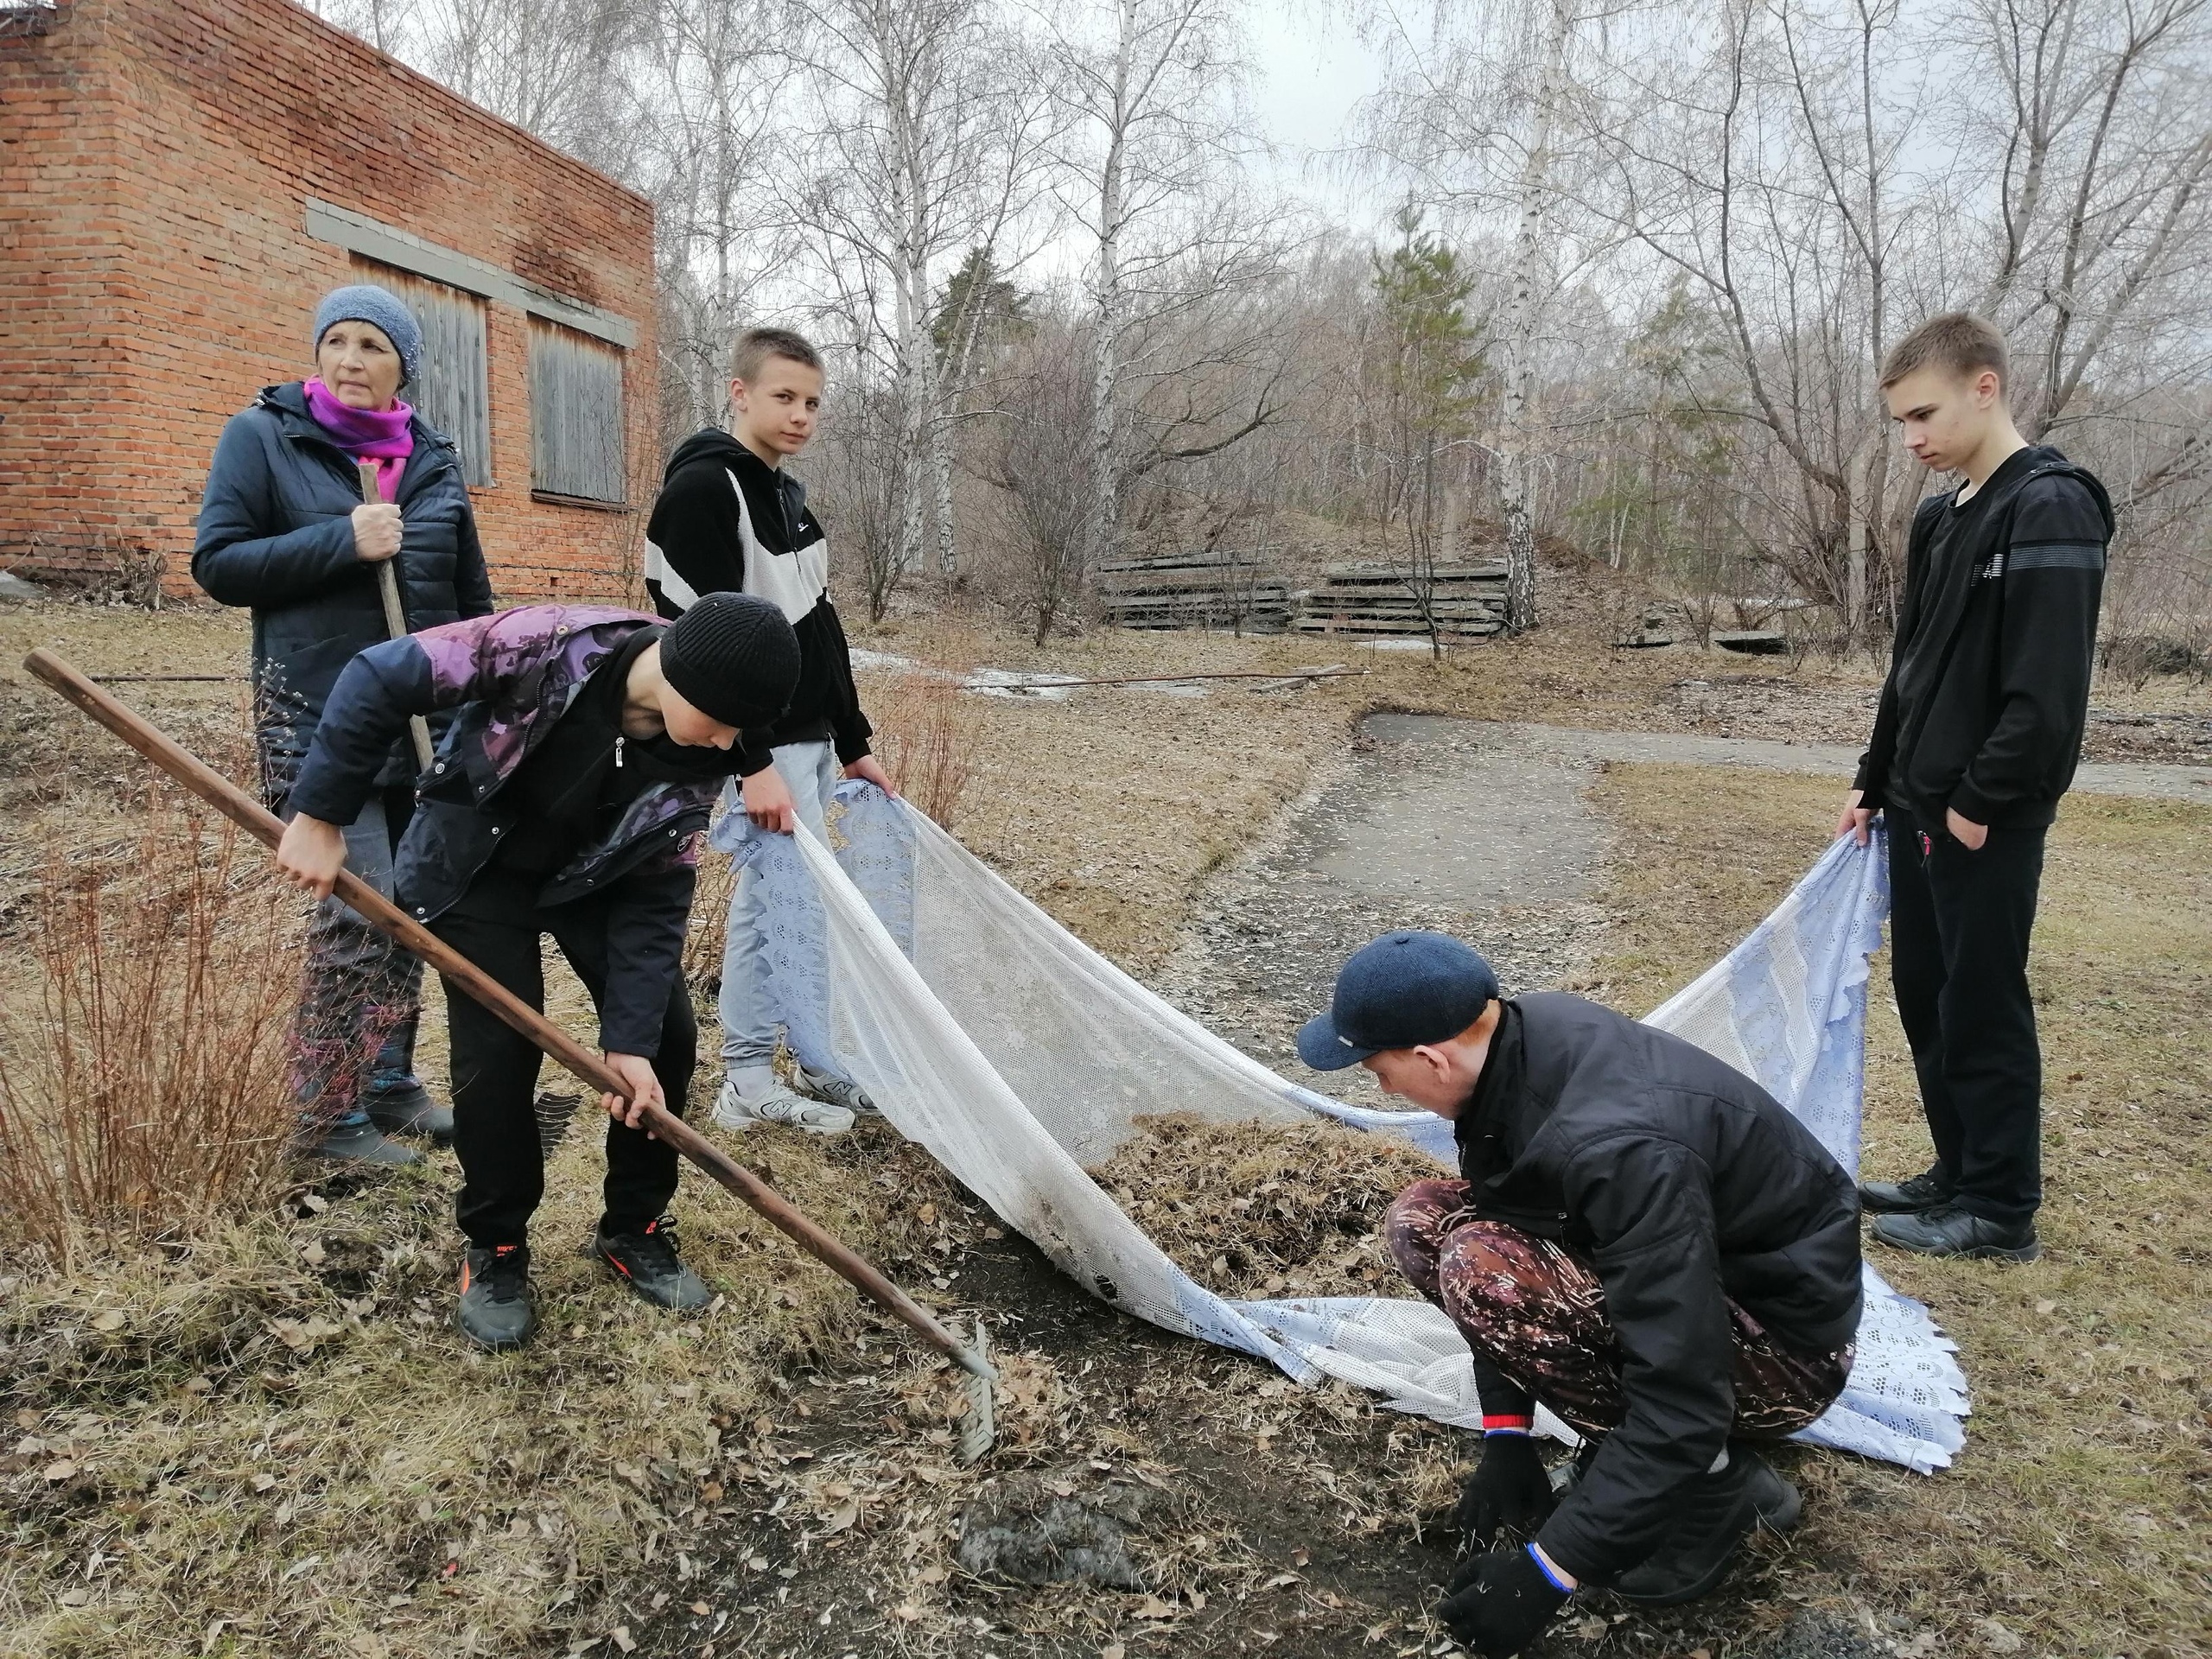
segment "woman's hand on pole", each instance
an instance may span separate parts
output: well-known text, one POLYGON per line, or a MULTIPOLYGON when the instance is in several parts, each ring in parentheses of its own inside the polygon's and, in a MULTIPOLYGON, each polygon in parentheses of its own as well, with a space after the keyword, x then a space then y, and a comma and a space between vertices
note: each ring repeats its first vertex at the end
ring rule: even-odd
POLYGON ((607 1113, 632 1128, 641 1128, 646 1106, 665 1108, 664 1094, 650 1060, 643 1057, 607 1051, 603 1057, 607 1066, 624 1080, 629 1096, 609 1093, 601 1095, 601 1105, 607 1113))
POLYGON ((353 509, 351 516, 355 551, 359 561, 373 563, 389 560, 400 551, 402 538, 401 509, 393 504, 365 503, 353 509))
POLYGON ((293 817, 280 840, 276 856, 279 872, 289 880, 321 899, 328 897, 346 856, 343 831, 336 825, 302 814, 293 817))

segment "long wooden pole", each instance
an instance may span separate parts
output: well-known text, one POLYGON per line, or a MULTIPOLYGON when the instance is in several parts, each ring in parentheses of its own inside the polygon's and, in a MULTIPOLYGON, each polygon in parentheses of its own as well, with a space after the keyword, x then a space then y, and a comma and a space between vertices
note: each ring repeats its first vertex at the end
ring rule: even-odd
MULTIPOLYGON (((664 1108, 647 1105, 643 1118, 649 1129, 968 1372, 989 1382, 996 1375, 982 1359, 874 1266, 789 1203, 781 1194, 664 1108)), ((594 1054, 350 872, 340 868, 334 890, 346 904, 459 987, 590 1086, 602 1093, 630 1097, 624 1081, 594 1054)), ((195 794, 273 849, 284 829, 273 814, 59 657, 41 647, 25 658, 24 667, 195 794)))
MULTIPOLYGON (((410 633, 399 591, 394 558, 378 561, 376 568, 379 594, 389 639, 397 639, 410 633)), ((427 772, 434 762, 434 748, 425 717, 416 715, 410 717, 410 731, 420 772, 427 772)), ((382 504, 377 461, 362 459, 357 462, 359 482, 365 504, 382 504)))

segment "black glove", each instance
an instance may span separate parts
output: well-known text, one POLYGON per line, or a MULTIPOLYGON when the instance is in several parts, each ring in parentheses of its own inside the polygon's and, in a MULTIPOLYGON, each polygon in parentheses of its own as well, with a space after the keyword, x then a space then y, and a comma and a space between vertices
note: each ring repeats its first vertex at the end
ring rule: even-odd
POLYGON ((1531 1438, 1523 1434, 1492 1433, 1485 1438, 1481 1461, 1465 1485, 1452 1519, 1473 1549, 1488 1549, 1502 1524, 1525 1536, 1534 1534, 1557 1506, 1548 1474, 1531 1438))
POLYGON ((1506 1659, 1530 1643, 1568 1599, 1568 1593, 1557 1588, 1526 1548, 1483 1554, 1466 1564, 1438 1607, 1438 1617, 1459 1643, 1492 1659, 1506 1659))

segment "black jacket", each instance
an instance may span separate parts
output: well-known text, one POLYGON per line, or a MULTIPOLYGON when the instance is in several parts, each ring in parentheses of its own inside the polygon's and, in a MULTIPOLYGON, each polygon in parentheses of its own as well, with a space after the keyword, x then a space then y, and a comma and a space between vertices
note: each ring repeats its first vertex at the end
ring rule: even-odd
MULTIPOLYGON (((252 671, 257 689, 257 728, 266 791, 281 806, 340 672, 358 652, 388 637, 375 569, 355 555, 350 514, 362 502, 356 465, 310 416, 301 382, 266 387, 251 407, 229 420, 217 444, 199 516, 191 572, 200 587, 219 603, 253 608, 252 671)), ((396 493, 404 529, 395 566, 408 625, 415 630, 491 612, 491 589, 464 480, 452 444, 416 416, 410 426, 416 442, 396 493)), ((403 737, 379 774, 384 785, 412 779, 416 766, 403 737)))
POLYGON ((711 426, 684 440, 671 455, 647 526, 645 586, 661 615, 673 620, 703 594, 738 590, 777 602, 792 625, 801 647, 801 677, 787 712, 772 728, 742 734, 744 775, 766 768, 773 745, 832 740, 840 762, 847 765, 868 753, 872 728, 861 709, 841 621, 828 594, 828 543, 798 480, 761 461, 731 435, 711 426))
POLYGON ((1925 824, 1941 825, 1949 807, 1973 823, 2012 828, 2049 825, 2076 768, 2086 717, 2106 554, 2115 521, 2107 494, 2096 479, 2050 447, 2028 447, 2007 460, 1963 508, 1954 492, 1923 500, 1913 524, 1895 647, 1871 741, 1855 781, 1866 805, 1901 804, 1925 824), (1944 537, 1948 514, 1976 510, 1963 535, 1944 537))
MULTIPOLYGON (((1478 1214, 1562 1243, 1594 1262, 1622 1354, 1625 1416, 1537 1540, 1568 1573, 1601 1583, 1644 1557, 1664 1534, 1681 1489, 1707 1468, 1725 1445, 1734 1414, 1732 1325, 1726 1303, 1733 1300, 1784 1346, 1809 1354, 1833 1352, 1853 1340, 1862 1306, 1859 1212, 1853 1182, 1810 1133, 1758 1084, 1688 1042, 1573 995, 1538 993, 1506 1003, 1481 1077, 1455 1128, 1461 1165, 1478 1214)), ((1526 1411, 1528 1396, 1478 1364, 1485 1414, 1526 1411)))

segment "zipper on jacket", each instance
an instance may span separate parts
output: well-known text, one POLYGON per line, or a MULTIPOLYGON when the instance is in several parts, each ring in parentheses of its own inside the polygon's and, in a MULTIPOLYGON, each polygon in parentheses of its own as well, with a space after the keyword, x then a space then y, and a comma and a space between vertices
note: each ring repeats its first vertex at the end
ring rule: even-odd
POLYGON ((613 751, 613 765, 618 771, 624 766, 624 748, 626 741, 625 736, 618 732, 613 751))

